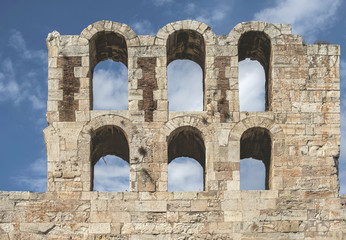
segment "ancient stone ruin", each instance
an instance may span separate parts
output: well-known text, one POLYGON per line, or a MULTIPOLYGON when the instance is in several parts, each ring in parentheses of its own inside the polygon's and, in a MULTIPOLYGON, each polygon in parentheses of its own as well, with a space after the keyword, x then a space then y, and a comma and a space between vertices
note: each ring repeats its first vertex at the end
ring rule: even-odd
POLYGON ((48 161, 48 188, 46 193, 18 192, 0 192, 0 239, 127 239, 131 240, 158 239, 346 239, 346 196, 339 196, 338 165, 340 138, 340 105, 339 46, 325 44, 305 45, 301 36, 291 34, 291 25, 260 22, 247 22, 238 24, 226 35, 217 35, 204 23, 188 20, 166 24, 155 36, 138 35, 127 25, 109 21, 96 22, 82 31, 80 35, 66 36, 54 31, 47 36, 49 55, 47 120, 49 125, 44 131, 48 161), (196 112, 168 112, 167 85, 167 65, 177 59, 187 59, 196 62, 203 70, 203 82, 204 110, 196 112), (128 110, 93 110, 93 69, 99 62, 108 59, 121 62, 128 67, 128 110), (240 112, 239 104, 238 62, 247 58, 256 60, 263 66, 265 73, 265 112, 240 112), (116 155, 127 161, 130 167, 129 192, 93 192, 94 164, 104 155, 116 155), (172 159, 183 156, 195 158, 204 169, 204 190, 197 192, 181 192, 167 191, 167 167, 172 159), (240 160, 249 157, 264 161, 266 190, 256 191, 240 191, 240 160))

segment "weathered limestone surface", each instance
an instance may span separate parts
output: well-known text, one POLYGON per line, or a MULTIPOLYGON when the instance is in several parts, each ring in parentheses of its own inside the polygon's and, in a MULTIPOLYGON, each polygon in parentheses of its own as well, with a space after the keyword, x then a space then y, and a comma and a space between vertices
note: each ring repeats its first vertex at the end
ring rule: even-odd
POLYGON ((48 188, 46 193, 16 192, 0 192, 0 239, 159 239, 346 239, 346 196, 339 196, 338 165, 340 138, 340 106, 339 45, 304 45, 301 36, 291 34, 291 25, 260 22, 239 23, 227 36, 218 36, 204 23, 187 20, 167 24, 154 36, 139 36, 127 25, 109 21, 100 21, 89 26, 78 36, 63 36, 55 31, 49 34, 47 40, 49 55, 47 120, 49 125, 44 131, 48 160, 48 188), (168 112, 166 65, 177 59, 188 59, 196 62, 203 70, 204 98, 204 110, 200 112, 168 112), (92 81, 93 70, 97 63, 107 59, 123 62, 128 68, 128 111, 93 111, 92 81), (266 75, 266 112, 239 112, 238 62, 246 58, 257 60, 262 64, 266 75), (130 192, 93 192, 93 167, 99 158, 110 154, 119 156, 130 163, 130 192), (180 156, 194 157, 204 168, 204 192, 167 192, 167 165, 173 159, 180 156), (266 167, 266 191, 240 191, 240 159, 248 157, 262 160, 266 167))

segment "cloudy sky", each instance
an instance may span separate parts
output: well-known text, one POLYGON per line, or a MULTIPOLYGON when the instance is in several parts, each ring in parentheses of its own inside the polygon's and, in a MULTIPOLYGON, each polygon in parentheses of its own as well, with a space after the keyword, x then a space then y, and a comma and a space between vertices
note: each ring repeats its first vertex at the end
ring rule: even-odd
MULTIPOLYGON (((47 34, 57 29, 62 35, 79 35, 82 30, 90 24, 100 20, 110 20, 127 24, 138 34, 154 34, 167 23, 185 19, 192 19, 207 23, 217 35, 227 35, 234 26, 240 22, 255 20, 277 23, 288 23, 292 24, 294 34, 301 34, 307 43, 312 43, 316 40, 322 40, 341 45, 342 50, 346 44, 346 3, 341 0, 266 0, 262 1, 252 0, 239 1, 233 0, 197 0, 193 1, 175 0, 139 0, 117 1, 112 0, 96 1, 48 1, 2 0, 0 11, 0 127, 0 190, 17 190, 46 191, 46 155, 42 131, 47 126, 45 117, 47 96, 47 51, 45 41, 47 34)), ((198 65, 189 61, 174 61, 168 67, 168 79, 174 79, 173 83, 168 80, 170 106, 170 110, 202 110, 201 81, 202 72, 198 65), (187 79, 194 87, 187 92, 185 86, 187 79)), ((127 96, 126 69, 122 64, 106 61, 97 65, 94 74, 95 109, 127 109, 127 96)), ((253 90, 263 89, 263 70, 258 63, 246 60, 240 63, 240 109, 246 111, 263 111, 264 102, 263 92, 253 90)), ((107 157, 96 165, 95 174, 99 176, 95 182, 95 190, 125 191, 128 189, 128 164, 118 159, 107 157)), ((201 166, 192 159, 177 159, 169 165, 169 180, 178 184, 169 184, 169 190, 201 190, 201 166), (190 183, 186 189, 179 189, 183 181, 190 183)), ((265 183, 254 179, 263 179, 263 165, 260 161, 243 160, 241 165, 242 189, 261 189, 265 183), (245 178, 252 175, 252 179, 245 178)), ((342 138, 346 139, 345 113, 346 109, 346 98, 344 92, 346 88, 346 57, 342 51, 341 62, 341 106, 342 138)), ((339 175, 341 184, 340 193, 346 194, 346 144, 342 140, 339 175)))

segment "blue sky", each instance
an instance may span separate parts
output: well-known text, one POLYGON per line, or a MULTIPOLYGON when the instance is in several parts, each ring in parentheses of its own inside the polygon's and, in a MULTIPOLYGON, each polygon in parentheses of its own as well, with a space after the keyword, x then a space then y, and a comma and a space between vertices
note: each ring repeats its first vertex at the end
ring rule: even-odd
MULTIPOLYGON (((63 35, 79 35, 82 30, 90 24, 100 20, 110 20, 127 24, 138 34, 150 35, 156 34, 158 30, 168 23, 179 20, 192 19, 207 23, 217 35, 227 35, 236 24, 246 21, 257 20, 278 23, 292 23, 293 33, 303 35, 304 40, 308 43, 312 43, 316 40, 322 40, 341 45, 341 105, 342 139, 346 138, 345 114, 346 106, 346 98, 344 92, 346 88, 346 54, 343 56, 343 50, 346 45, 346 15, 346 2, 341 0, 254 0, 242 1, 198 0, 194 1, 174 0, 148 0, 140 1, 136 0, 120 1, 109 0, 97 1, 49 1, 45 0, 27 1, 22 0, 18 1, 2 0, 0 11, 0 155, 1 166, 0 171, 0 190, 20 190, 45 191, 46 183, 46 155, 42 130, 46 127, 47 75, 47 52, 45 40, 49 32, 56 30, 63 35)), ((341 193, 346 193, 346 146, 342 140, 340 162, 341 193)), ((95 78, 99 77, 101 81, 106 81, 109 75, 113 71, 123 72, 120 67, 112 70, 108 67, 106 62, 98 67, 95 71, 95 78)), ((179 83, 171 88, 176 90, 170 93, 178 100, 172 100, 170 107, 178 107, 182 104, 179 92, 179 83)), ((253 93, 253 98, 241 100, 244 105, 240 107, 246 110, 254 99, 261 98, 261 94, 253 93)), ((107 95, 115 93, 120 89, 101 89, 105 85, 100 84, 100 92, 108 90, 107 95)), ((169 66, 172 72, 184 64, 178 62, 169 66)), ((197 78, 200 70, 195 66, 190 67, 194 70, 190 73, 197 78)), ((251 63, 244 62, 244 69, 250 68, 259 69, 251 63)), ((243 84, 249 78, 244 70, 243 84)), ((106 101, 101 99, 99 108, 106 107, 101 104, 106 101)), ((199 109, 198 102, 192 107, 199 109)), ((251 106, 258 110, 262 106, 251 106)), ((258 69, 258 76, 262 73, 258 69)), ((124 176, 122 171, 119 175, 124 176)))

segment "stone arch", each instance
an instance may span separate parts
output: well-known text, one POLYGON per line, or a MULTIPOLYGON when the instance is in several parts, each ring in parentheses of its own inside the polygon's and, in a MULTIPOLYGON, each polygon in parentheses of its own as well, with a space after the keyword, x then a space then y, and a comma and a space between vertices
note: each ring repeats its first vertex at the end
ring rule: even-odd
POLYGON ((207 72, 212 68, 210 61, 207 61, 207 49, 212 45, 216 45, 216 36, 209 26, 204 23, 191 20, 184 20, 167 24, 167 25, 160 29, 155 37, 155 44, 163 46, 166 51, 166 55, 162 59, 162 65, 165 66, 163 70, 162 75, 166 76, 165 78, 158 79, 158 85, 167 89, 167 66, 174 60, 190 60, 196 63, 201 67, 202 73, 202 82, 204 109, 207 107, 205 103, 207 86, 208 82, 206 78, 208 76, 207 72))
MULTIPOLYGON (((155 139, 155 144, 165 150, 161 153, 163 153, 160 157, 166 160, 161 161, 167 166, 163 168, 166 172, 168 169, 167 167, 170 159, 169 158, 169 148, 168 143, 173 135, 175 137, 175 133, 179 133, 184 129, 188 130, 188 135, 194 131, 198 132, 199 137, 199 141, 203 142, 204 147, 205 151, 204 158, 204 163, 199 162, 204 170, 204 189, 208 189, 208 173, 209 165, 208 152, 212 150, 208 148, 211 146, 209 143, 213 141, 215 131, 213 125, 208 123, 206 119, 202 117, 196 116, 186 116, 182 117, 177 117, 170 120, 164 125, 162 126, 155 139)), ((167 175, 163 174, 162 182, 167 182, 167 175)), ((196 157, 200 159, 202 158, 196 157)), ((191 157, 194 158, 194 156, 191 157)))
POLYGON ((242 135, 240 142, 240 159, 244 159, 251 158, 262 161, 264 165, 265 169, 265 189, 269 189, 269 179, 271 167, 271 163, 272 141, 271 135, 267 129, 260 127, 253 127, 246 130, 242 135))
POLYGON ((103 20, 104 21, 99 21, 92 24, 87 27, 81 32, 80 37, 86 38, 86 39, 90 41, 90 40, 93 36, 99 32, 113 32, 122 35, 125 39, 127 43, 128 46, 138 45, 139 44, 139 40, 136 33, 128 25, 116 22, 103 20))
POLYGON ((96 64, 93 59, 92 59, 89 62, 91 72, 95 66, 99 62, 111 58, 116 61, 121 61, 124 65, 128 66, 128 46, 139 45, 139 39, 135 32, 131 29, 128 25, 116 22, 103 20, 103 21, 96 22, 90 25, 81 32, 80 36, 88 40, 89 42, 89 54, 91 59, 93 57, 93 42, 96 38, 97 41, 98 36, 103 35, 101 41, 101 47, 103 52, 100 56, 96 56, 96 64), (118 59, 114 59, 115 57, 111 54, 119 55, 118 59), (110 46, 105 46, 102 44, 107 44, 110 46), (115 46, 119 49, 114 49, 115 46), (106 49, 104 48, 109 47, 106 49))
POLYGON ((248 117, 242 120, 235 125, 232 129, 230 133, 230 138, 229 136, 230 141, 240 141, 242 135, 247 129, 255 127, 259 127, 267 129, 270 133, 271 135, 274 140, 284 140, 284 134, 283 130, 280 125, 279 125, 273 120, 269 118, 265 117, 257 116, 253 116, 255 117, 248 117))
POLYGON ((95 66, 102 61, 106 60, 111 59, 116 62, 122 62, 128 69, 129 63, 129 59, 128 50, 129 46, 137 45, 139 44, 139 40, 136 34, 130 27, 125 24, 109 21, 100 21, 90 25, 81 32, 80 37, 87 39, 89 47, 89 60, 87 63, 83 63, 85 67, 87 67, 88 84, 85 88, 89 89, 89 99, 90 109, 93 110, 93 74, 95 66))
POLYGON ((89 42, 89 61, 90 71, 92 72, 97 63, 104 60, 108 59, 112 59, 115 61, 119 61, 128 67, 128 47, 134 45, 139 45, 139 40, 136 34, 128 25, 110 21, 105 21, 103 20, 90 25, 81 32, 80 36, 88 40, 89 42), (97 53, 98 50, 101 53, 97 53))
POLYGON ((168 162, 170 162, 177 157, 190 157, 196 159, 200 163, 205 171, 205 146, 203 136, 201 132, 197 128, 189 126, 183 126, 176 129, 169 135, 167 140, 168 144, 168 162), (191 147, 191 152, 190 150, 191 147))
POLYGON ((248 22, 243 22, 238 24, 232 29, 228 35, 227 40, 229 41, 230 45, 235 46, 237 45, 242 34, 243 34, 250 31, 257 31, 265 33, 269 38, 272 41, 279 38, 283 35, 290 34, 292 34, 291 29, 291 25, 289 24, 275 24, 259 21, 252 21, 248 22))
POLYGON ((265 75, 265 111, 272 111, 273 87, 273 81, 272 77, 273 68, 272 60, 273 62, 273 43, 281 39, 283 34, 291 34, 291 29, 290 25, 284 24, 274 24, 263 22, 254 21, 252 22, 247 22, 241 23, 235 26, 228 35, 228 40, 231 46, 236 46, 236 56, 238 56, 238 62, 239 62, 247 58, 258 61, 263 67, 265 75))
POLYGON ((176 129, 180 127, 188 126, 193 127, 200 131, 202 135, 204 142, 208 142, 213 141, 213 137, 214 131, 212 124, 209 124, 206 117, 192 116, 183 116, 181 117, 176 117, 169 120, 166 124, 162 126, 157 137, 157 142, 161 142, 166 141, 168 136, 176 129))
MULTIPOLYGON (((198 129, 190 126, 183 126, 176 129, 168 136, 167 141, 168 154, 167 171, 168 178, 167 180, 168 190, 170 190, 169 186, 174 185, 174 181, 170 178, 172 172, 177 171, 177 168, 174 168, 174 162, 179 161, 183 161, 186 165, 186 161, 194 161, 198 162, 200 166, 196 165, 192 167, 187 171, 183 171, 180 173, 187 174, 192 174, 189 176, 198 181, 199 187, 190 190, 200 190, 205 189, 206 169, 206 149, 202 134, 198 129), (171 167, 168 166, 172 163, 171 167)), ((191 187, 191 181, 185 181, 183 185, 191 187)))
MULTIPOLYGON (((83 170, 81 176, 83 187, 83 191, 88 191, 92 190, 93 174, 93 164, 95 164, 93 158, 102 157, 102 153, 96 152, 92 149, 93 134, 99 130, 103 128, 108 131, 118 131, 122 133, 123 137, 117 138, 112 140, 121 140, 121 146, 124 147, 123 140, 125 139, 128 145, 128 149, 118 150, 120 151, 113 152, 106 148, 104 154, 114 154, 118 155, 130 163, 131 139, 133 128, 131 121, 126 118, 117 115, 111 114, 99 116, 93 119, 87 124, 83 128, 79 134, 77 145, 78 143, 78 150, 77 154, 83 170)), ((107 136, 108 138, 112 138, 112 136, 107 136)))
POLYGON ((282 156, 284 152, 285 141, 283 129, 273 120, 265 117, 255 116, 257 117, 249 117, 244 119, 235 125, 230 132, 229 141, 238 144, 239 148, 239 162, 241 158, 253 157, 259 160, 262 160, 265 165, 266 169, 266 189, 272 189, 276 187, 275 180, 275 166, 278 161, 280 161, 280 156, 282 156), (245 152, 250 147, 257 148, 258 151, 262 151, 261 147, 262 148, 271 148, 267 150, 267 154, 262 152, 256 152, 256 150, 251 150, 251 152, 245 152), (259 143, 259 140, 265 138, 264 140, 259 143), (257 143, 251 143, 251 141, 257 141, 257 143), (261 146, 257 146, 258 142, 261 146))
POLYGON ((208 25, 204 23, 192 20, 183 20, 181 21, 173 22, 166 25, 160 29, 157 33, 155 37, 155 44, 158 45, 166 45, 168 37, 175 32, 176 32, 180 30, 192 30, 202 35, 206 45, 212 45, 216 44, 216 35, 208 25))

